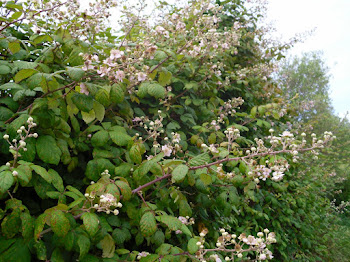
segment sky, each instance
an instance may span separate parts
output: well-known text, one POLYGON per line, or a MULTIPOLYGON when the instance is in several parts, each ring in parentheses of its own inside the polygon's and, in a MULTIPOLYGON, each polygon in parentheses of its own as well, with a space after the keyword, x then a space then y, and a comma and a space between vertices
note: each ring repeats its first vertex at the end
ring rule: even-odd
POLYGON ((324 58, 332 76, 330 80, 330 96, 333 102, 334 112, 343 118, 348 110, 350 114, 350 16, 350 0, 269 0, 267 17, 277 29, 277 33, 281 38, 286 40, 292 37, 297 33, 301 33, 315 29, 313 34, 305 39, 304 43, 297 44, 290 51, 290 55, 299 55, 305 52, 322 50, 324 54, 324 58))

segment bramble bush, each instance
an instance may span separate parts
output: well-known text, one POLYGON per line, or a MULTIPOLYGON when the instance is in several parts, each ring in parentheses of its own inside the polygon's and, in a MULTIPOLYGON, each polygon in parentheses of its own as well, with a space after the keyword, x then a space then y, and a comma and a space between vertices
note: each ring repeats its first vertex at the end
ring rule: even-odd
POLYGON ((309 170, 309 160, 315 168, 319 154, 335 137, 327 131, 320 135, 290 132, 284 128, 287 118, 286 102, 280 95, 280 89, 271 79, 275 62, 289 46, 271 42, 265 38, 266 30, 256 26, 264 11, 262 3, 250 3, 249 9, 244 1, 191 1, 180 8, 160 1, 152 17, 143 13, 144 4, 120 8, 119 32, 114 33, 107 20, 116 4, 112 1, 100 0, 91 4, 88 10, 82 11, 76 1, 33 0, 29 1, 1 1, 0 48, 0 126, 1 130, 0 205, 1 232, 0 261, 187 261, 257 261, 273 259, 285 261, 296 260, 318 261, 328 254, 322 235, 332 217, 327 215, 330 203, 320 190, 329 177, 320 171, 316 178, 309 170))

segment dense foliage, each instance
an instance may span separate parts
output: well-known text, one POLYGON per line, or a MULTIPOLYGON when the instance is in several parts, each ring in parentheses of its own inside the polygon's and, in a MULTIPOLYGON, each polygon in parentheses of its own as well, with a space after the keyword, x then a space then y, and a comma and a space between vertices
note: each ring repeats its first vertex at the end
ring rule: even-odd
MULTIPOLYGON (((329 174, 332 178, 329 180, 321 179, 323 195, 331 200, 332 216, 328 213, 332 220, 328 222, 324 221, 325 229, 322 234, 328 248, 331 260, 344 261, 348 261, 350 244, 349 238, 350 234, 349 219, 350 212, 349 161, 350 124, 346 116, 344 118, 340 118, 335 114, 330 102, 329 87, 329 80, 330 76, 321 52, 304 53, 301 57, 295 57, 282 61, 278 74, 279 84, 282 90, 283 96, 288 98, 290 102, 289 109, 289 121, 293 124, 289 124, 290 128, 298 131, 301 127, 305 130, 311 130, 317 134, 321 134, 328 129, 333 130, 338 139, 333 142, 333 147, 328 149, 320 159, 321 165, 313 168, 309 168, 310 175, 317 174, 329 174)), ((312 167, 314 163, 310 162, 307 164, 312 167)))
POLYGON ((319 134, 292 133, 284 128, 289 118, 281 90, 271 79, 275 59, 280 57, 283 46, 272 46, 256 24, 263 8, 257 3, 249 10, 243 1, 225 1, 215 4, 208 1, 193 1, 181 8, 161 3, 150 21, 141 16, 140 6, 121 8, 120 31, 115 34, 106 26, 112 1, 97 1, 86 11, 82 12, 76 2, 45 1, 1 1, 0 55, 0 151, 0 216, 1 222, 0 261, 35 261, 39 260, 62 261, 201 261, 238 261, 275 259, 281 261, 317 261, 327 256, 327 248, 323 233, 333 217, 328 214, 330 202, 324 189, 330 178, 325 172, 310 172, 310 158, 315 169, 319 164, 319 150, 323 150, 334 137, 329 131, 319 134))

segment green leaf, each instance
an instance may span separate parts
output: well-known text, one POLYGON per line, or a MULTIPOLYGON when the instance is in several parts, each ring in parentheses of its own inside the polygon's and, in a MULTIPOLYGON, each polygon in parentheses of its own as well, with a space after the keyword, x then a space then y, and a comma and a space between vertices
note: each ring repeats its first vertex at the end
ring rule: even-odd
POLYGON ((169 85, 171 82, 172 75, 171 72, 160 72, 159 75, 158 82, 163 86, 169 85))
POLYGON ((46 194, 49 198, 54 199, 59 199, 62 194, 60 192, 54 191, 47 191, 46 194))
POLYGON ((188 242, 187 248, 189 253, 191 254, 195 254, 198 250, 199 248, 197 244, 198 240, 194 238, 191 238, 188 242))
POLYGON ((16 42, 10 42, 8 45, 8 47, 12 53, 13 54, 14 54, 20 51, 21 50, 20 43, 16 42))
POLYGON ((34 239, 36 240, 40 238, 41 233, 43 230, 44 226, 46 222, 47 214, 45 213, 43 213, 35 220, 34 225, 34 239))
POLYGON ((56 247, 52 253, 50 260, 50 262, 64 262, 63 253, 61 249, 61 248, 56 247))
POLYGON ((23 80, 29 77, 38 72, 37 70, 33 69, 24 69, 20 70, 15 76, 14 79, 16 83, 18 83, 23 80))
POLYGON ((110 131, 109 133, 112 140, 116 145, 121 146, 126 146, 132 139, 129 135, 124 132, 116 131, 110 131))
POLYGON ((99 228, 99 222, 98 217, 96 214, 87 212, 83 214, 81 218, 82 218, 84 226, 86 230, 92 238, 95 234, 96 234, 99 228))
POLYGON ((179 212, 180 216, 184 216, 184 217, 188 216, 192 216, 192 209, 188 203, 186 199, 183 199, 179 201, 179 212))
POLYGON ((181 182, 185 177, 188 172, 189 168, 185 165, 181 164, 182 165, 179 165, 173 170, 172 175, 172 180, 176 182, 181 182))
POLYGON ((85 175, 86 173, 87 178, 92 179, 90 180, 95 180, 99 179, 102 172, 107 169, 109 170, 112 175, 113 173, 113 169, 114 171, 115 167, 110 161, 106 159, 101 158, 99 159, 94 159, 89 161, 87 165, 85 175))
POLYGON ((63 180, 61 176, 54 170, 53 169, 49 169, 48 172, 49 176, 50 175, 52 179, 52 184, 59 192, 63 192, 64 190, 63 180))
POLYGON ((2 235, 6 237, 7 238, 12 238, 20 231, 21 227, 20 211, 17 209, 15 209, 11 214, 7 216, 2 220, 1 227, 2 235))
POLYGON ((165 89, 162 85, 155 83, 151 83, 153 84, 148 85, 147 90, 149 95, 150 95, 158 99, 160 98, 164 98, 165 96, 165 89))
POLYGON ((14 102, 15 101, 19 101, 28 96, 34 96, 36 95, 36 91, 28 90, 29 89, 25 90, 20 90, 15 93, 13 97, 14 102))
POLYGON ((52 230, 58 237, 63 237, 69 232, 70 228, 70 223, 68 219, 66 217, 64 213, 60 210, 55 210, 51 212, 51 217, 50 221, 52 230))
POLYGON ((198 89, 199 86, 197 82, 192 82, 194 81, 187 83, 186 83, 184 88, 187 89, 196 89, 194 90, 198 89))
POLYGON ((69 251, 71 251, 73 249, 75 242, 76 244, 75 237, 76 236, 75 232, 71 231, 69 232, 68 232, 66 236, 63 238, 64 248, 69 251))
POLYGON ((95 147, 101 147, 106 145, 109 139, 109 133, 105 130, 100 130, 93 135, 91 139, 91 144, 95 147))
MULTIPOLYGON (((72 202, 68 205, 68 209, 69 207, 70 209, 78 205, 82 202, 86 200, 85 196, 84 198, 79 198, 72 202)), ((72 192, 67 192, 64 194, 70 193, 72 192)), ((74 196, 70 194, 67 196, 71 195, 69 196, 74 196)))
POLYGON ((6 75, 10 73, 12 71, 10 67, 6 65, 0 65, 0 75, 6 75))
POLYGON ((121 229, 117 228, 115 229, 114 229, 112 234, 113 238, 115 241, 117 245, 121 245, 131 236, 128 230, 129 229, 121 229))
POLYGON ((105 107, 96 101, 94 101, 93 104, 93 111, 94 109, 96 119, 100 121, 101 122, 103 121, 105 114, 105 107))
POLYGON ((110 234, 107 234, 100 242, 99 244, 101 245, 103 253, 102 252, 102 257, 105 258, 111 258, 114 256, 115 250, 115 244, 114 240, 110 234))
POLYGON ((147 212, 141 217, 140 224, 140 229, 143 236, 148 237, 154 234, 157 230, 156 220, 154 214, 151 212, 147 212))
POLYGON ((210 162, 210 157, 208 153, 203 153, 193 158, 188 162, 190 166, 199 166, 210 162))
POLYGON ((11 1, 7 2, 5 7, 10 9, 19 10, 23 10, 23 8, 21 4, 17 4, 13 3, 17 1, 15 1, 11 1))
POLYGON ((67 67, 66 70, 69 77, 74 81, 78 81, 84 76, 85 72, 85 71, 80 68, 67 67))
POLYGON ((34 243, 34 247, 36 251, 36 253, 38 260, 45 260, 47 259, 46 255, 47 251, 45 244, 42 240, 40 240, 34 243))
POLYGON ((148 88, 150 84, 149 82, 144 82, 139 85, 137 93, 138 97, 143 98, 148 94, 148 88))
POLYGON ((83 258, 88 252, 90 248, 90 243, 91 245, 89 238, 88 239, 85 235, 79 234, 77 242, 79 247, 80 252, 79 259, 79 260, 83 258))
POLYGON ((39 136, 37 139, 36 146, 36 150, 39 157, 42 161, 46 163, 58 165, 62 153, 55 140, 52 136, 45 135, 43 136, 39 136))
POLYGON ((160 230, 158 230, 153 236, 153 240, 155 245, 158 246, 159 246, 164 243, 165 239, 165 237, 164 233, 160 230))
POLYGON ((150 254, 145 257, 143 257, 138 261, 143 262, 154 262, 158 260, 159 256, 159 255, 154 254, 150 254))
POLYGON ((111 87, 110 94, 110 99, 112 103, 121 103, 124 99, 124 92, 121 87, 118 86, 118 85, 114 85, 111 87))
POLYGON ((116 180, 118 181, 115 181, 115 183, 118 187, 120 191, 123 196, 124 201, 125 200, 129 200, 130 199, 132 195, 132 191, 128 183, 125 182, 120 180, 116 180))
POLYGON ((51 42, 53 40, 51 36, 47 35, 40 35, 36 37, 35 36, 34 40, 33 40, 35 44, 39 44, 43 42, 51 42))
POLYGON ((166 215, 161 215, 156 217, 156 219, 160 222, 166 224, 169 229, 173 231, 180 230, 181 230, 183 224, 181 222, 178 218, 172 216, 166 215))
POLYGON ((19 262, 28 262, 32 261, 31 257, 31 253, 28 247, 24 240, 20 238, 15 238, 17 239, 11 239, 7 240, 3 239, 0 240, 0 246, 3 247, 7 247, 0 255, 0 261, 8 262, 12 261, 19 262))
POLYGON ((20 85, 13 82, 9 82, 11 83, 7 83, 0 86, 0 90, 11 90, 22 89, 24 88, 20 85))
POLYGON ((115 184, 108 184, 105 189, 105 192, 108 193, 109 193, 116 197, 117 201, 121 200, 120 199, 120 192, 118 188, 115 184))
POLYGON ((93 98, 90 96, 85 95, 85 94, 76 93, 71 97, 72 101, 78 109, 84 112, 90 112, 93 108, 93 98))
POLYGON ((134 163, 139 164, 142 162, 142 157, 140 149, 139 144, 134 144, 130 149, 129 156, 130 154, 130 158, 134 163))
POLYGON ((118 255, 123 255, 128 254, 131 252, 129 250, 125 249, 117 249, 116 252, 118 255))
POLYGON ((201 173, 203 174, 200 174, 200 180, 202 181, 205 186, 207 186, 211 184, 212 182, 212 177, 209 175, 205 173, 201 173))
POLYGON ((116 176, 120 176, 125 177, 130 174, 131 169, 133 166, 129 163, 122 163, 122 164, 115 168, 115 174, 116 176))
POLYGON ((23 165, 21 165, 17 167, 19 168, 13 169, 18 172, 18 174, 17 176, 19 181, 21 185, 22 186, 26 186, 28 184, 32 177, 32 173, 30 167, 23 165))
POLYGON ((107 107, 109 106, 111 101, 110 100, 109 94, 107 90, 103 88, 101 88, 101 90, 100 88, 95 96, 95 99, 104 106, 107 107))
POLYGON ((20 12, 15 12, 11 15, 11 19, 16 20, 20 17, 22 17, 20 16, 24 13, 20 12))
POLYGON ((0 107, 0 121, 5 121, 12 117, 12 116, 14 113, 9 109, 5 107, 0 107))
POLYGON ((94 119, 95 121, 96 116, 95 115, 95 111, 92 109, 91 111, 87 113, 88 112, 81 112, 82 116, 83 119, 86 124, 88 124, 92 122, 94 119))
POLYGON ((11 187, 14 182, 14 178, 11 172, 9 171, 4 171, 0 173, 0 193, 3 194, 11 187))
POLYGON ((49 183, 51 183, 53 179, 49 173, 42 167, 37 165, 32 165, 31 168, 46 181, 49 183))
POLYGON ((18 67, 20 69, 35 69, 39 64, 35 62, 19 61, 14 61, 13 63, 15 67, 18 67))
POLYGON ((191 232, 185 224, 182 224, 180 230, 185 234, 189 236, 192 236, 192 233, 191 232))
POLYGON ((34 224, 35 218, 31 216, 28 212, 22 212, 20 216, 22 223, 22 235, 24 239, 31 239, 33 238, 34 230, 34 224))

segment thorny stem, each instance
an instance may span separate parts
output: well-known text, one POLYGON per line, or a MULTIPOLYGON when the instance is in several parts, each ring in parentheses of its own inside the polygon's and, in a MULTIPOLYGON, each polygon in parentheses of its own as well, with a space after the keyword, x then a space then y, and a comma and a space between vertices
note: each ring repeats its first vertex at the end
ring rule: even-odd
MULTIPOLYGON (((152 69, 149 73, 150 74, 156 70, 158 68, 164 63, 172 56, 170 55, 169 55, 165 58, 152 69)), ((183 45, 184 46, 180 48, 177 52, 177 53, 181 53, 188 45, 192 43, 192 41, 190 41, 183 45)))
MULTIPOLYGON (((203 168, 207 168, 211 166, 226 162, 231 161, 235 161, 242 160, 259 156, 275 155, 283 153, 290 153, 295 150, 278 150, 280 151, 267 152, 261 153, 257 153, 241 157, 230 158, 226 158, 210 163, 198 166, 190 167, 189 170, 194 170, 203 168)), ((320 147, 312 147, 310 148, 300 149, 297 151, 301 152, 310 151, 320 147)))
MULTIPOLYGON (((44 94, 39 97, 40 98, 46 97, 48 95, 58 91, 63 90, 66 88, 70 87, 72 84, 73 86, 77 83, 75 81, 71 83, 57 89, 50 91, 48 91, 48 92, 44 94)), ((7 124, 11 122, 18 116, 18 111, 17 113, 12 116, 12 117, 5 121, 5 124, 7 124)), ((23 110, 21 111, 25 111, 29 109, 33 106, 33 103, 32 103, 23 110)))
MULTIPOLYGON (((243 160, 249 158, 257 157, 258 156, 275 155, 283 153, 290 153, 294 150, 281 150, 272 152, 257 153, 241 157, 230 158, 226 158, 210 163, 202 165, 191 167, 190 166, 189 170, 194 170, 203 168, 207 168, 224 162, 233 161, 243 160)), ((139 192, 143 189, 149 186, 165 179, 169 178, 173 175, 171 174, 166 174, 153 180, 133 190, 132 189, 132 194, 139 194, 142 198, 144 202, 144 200, 142 196, 139 192)), ((310 151, 319 147, 309 147, 311 148, 299 149, 300 152, 310 151)), ((52 231, 52 230, 53 229, 49 228, 40 233, 40 237, 41 236, 52 231)), ((224 251, 226 250, 218 249, 208 249, 207 251, 224 251)), ((76 219, 80 218, 84 213, 84 212, 75 216, 73 217, 76 219)), ((121 194, 120 201, 123 197, 121 194)), ((228 252, 232 252, 232 250, 231 250, 227 251, 228 252)), ((183 254, 185 253, 180 253, 183 254)))
POLYGON ((165 174, 167 175, 163 175, 163 176, 149 182, 133 190, 132 191, 133 195, 134 194, 151 185, 160 181, 168 178, 171 177, 171 174, 165 174))

